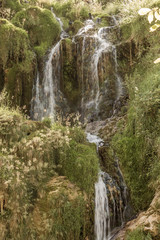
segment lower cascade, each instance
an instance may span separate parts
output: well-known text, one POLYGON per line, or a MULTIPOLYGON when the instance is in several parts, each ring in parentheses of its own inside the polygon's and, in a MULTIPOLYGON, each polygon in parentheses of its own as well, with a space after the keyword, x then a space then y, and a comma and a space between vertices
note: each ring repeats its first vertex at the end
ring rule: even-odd
POLYGON ((101 175, 102 174, 100 171, 98 181, 95 185, 95 234, 96 240, 105 240, 110 239, 110 215, 109 206, 109 202, 107 194, 107 190, 104 182, 101 175))
MULTIPOLYGON (((113 239, 116 234, 119 230, 124 225, 126 216, 126 210, 128 206, 127 188, 125 183, 123 177, 122 173, 119 167, 118 161, 119 160, 115 159, 115 168, 117 179, 111 177, 109 174, 102 171, 99 171, 98 181, 95 184, 95 227, 94 225, 95 233, 95 240, 109 240, 113 239)), ((97 153, 99 148, 103 145, 103 140, 97 136, 89 133, 87 133, 87 140, 91 143, 95 143, 97 146, 97 153)))

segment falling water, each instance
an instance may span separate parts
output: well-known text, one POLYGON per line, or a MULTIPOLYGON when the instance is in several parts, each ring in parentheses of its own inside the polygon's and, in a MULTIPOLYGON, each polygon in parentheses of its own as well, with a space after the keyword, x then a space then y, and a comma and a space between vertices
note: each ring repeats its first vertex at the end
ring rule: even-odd
POLYGON ((104 182, 102 179, 102 173, 99 173, 99 176, 98 181, 95 185, 95 232, 96 240, 109 240, 110 238, 110 218, 109 203, 106 187, 104 182), (108 231, 108 235, 107 233, 108 231))
POLYGON ((122 82, 120 75, 118 73, 118 68, 117 55, 117 51, 116 46, 112 46, 113 48, 113 54, 115 66, 115 74, 117 81, 117 93, 116 100, 118 100, 123 93, 123 89, 122 82))
POLYGON ((34 106, 33 103, 33 99, 32 102, 31 109, 31 113, 35 115, 31 116, 34 118, 32 119, 37 119, 38 117, 39 108, 41 108, 40 95, 40 88, 39 75, 39 71, 37 71, 36 82, 34 86, 33 87, 33 94, 35 91, 34 106))
MULTIPOLYGON (((99 182, 95 183, 95 226, 94 224, 95 230, 95 234, 96 240, 109 240, 110 238, 110 219, 109 202, 106 185, 105 184, 102 178, 103 178, 104 173, 100 171, 99 174, 98 181, 99 182)), ((97 151, 98 153, 98 148, 103 145, 103 140, 99 137, 95 135, 88 133, 87 134, 87 140, 91 143, 95 143, 97 147, 97 151)))
POLYGON ((55 99, 55 95, 59 90, 57 86, 59 84, 60 78, 60 46, 61 40, 67 36, 66 32, 63 29, 63 24, 61 20, 55 16, 51 8, 52 12, 55 18, 56 18, 60 25, 61 29, 60 41, 55 45, 53 47, 50 51, 48 57, 48 59, 45 64, 44 70, 44 74, 43 79, 41 84, 40 85, 39 72, 37 72, 37 76, 35 86, 34 85, 35 91, 35 99, 33 99, 32 103, 33 119, 37 120, 41 120, 46 117, 49 117, 53 122, 55 118, 55 108, 56 104, 55 99), (54 61, 54 65, 53 67, 53 63, 54 61))
MULTIPOLYGON (((98 176, 98 180, 95 184, 95 227, 94 225, 95 231, 95 240, 110 240, 114 237, 117 232, 123 225, 125 221, 125 215, 128 202, 127 199, 127 188, 123 178, 123 176, 119 166, 117 158, 115 161, 115 168, 117 173, 118 179, 117 181, 107 173, 100 171, 98 176)), ((97 153, 99 148, 104 145, 103 140, 99 137, 90 133, 87 133, 87 140, 91 143, 95 143, 97 147, 97 153)))
MULTIPOLYGON (((74 42, 78 44, 78 39, 82 39, 82 47, 81 78, 82 85, 81 108, 83 113, 84 111, 84 116, 92 112, 98 116, 99 112, 99 103, 104 100, 100 98, 102 89, 101 90, 101 85, 99 77, 100 70, 105 77, 105 69, 99 70, 99 63, 103 63, 103 56, 111 54, 114 67, 114 72, 116 88, 116 95, 114 100, 117 101, 123 93, 122 81, 118 73, 117 53, 116 46, 110 41, 109 36, 110 30, 116 26, 103 27, 97 30, 95 23, 91 20, 87 20, 84 27, 79 30, 77 34, 74 38, 74 42), (88 92, 89 90, 89 94, 85 94, 88 92)), ((115 24, 116 24, 115 18, 113 19, 115 24)), ((105 78, 104 81, 108 81, 105 78)))

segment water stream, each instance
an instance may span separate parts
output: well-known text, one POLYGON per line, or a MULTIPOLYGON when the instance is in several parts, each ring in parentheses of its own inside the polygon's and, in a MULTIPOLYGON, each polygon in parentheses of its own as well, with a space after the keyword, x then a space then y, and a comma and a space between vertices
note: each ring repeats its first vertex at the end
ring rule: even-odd
POLYGON ((60 41, 56 44, 53 46, 48 55, 48 56, 43 72, 43 79, 41 85, 40 83, 39 74, 40 76, 38 69, 37 71, 37 75, 34 88, 35 96, 31 104, 32 113, 34 121, 35 120, 41 120, 45 118, 45 117, 49 117, 53 122, 55 120, 56 110, 55 111, 56 104, 56 100, 55 100, 57 92, 59 95, 60 89, 59 85, 60 79, 61 68, 60 57, 60 48, 61 40, 68 36, 66 32, 64 31, 62 22, 59 17, 58 19, 51 9, 52 12, 57 21, 59 22, 61 29, 60 41))
MULTIPOLYGON (((122 173, 119 167, 118 159, 115 159, 115 168, 117 172, 118 177, 119 178, 115 179, 108 174, 100 170, 99 173, 98 180, 95 184, 95 227, 94 225, 95 231, 95 240, 110 240, 114 237, 117 232, 123 225, 125 221, 125 214, 128 203, 127 196, 127 188, 125 183, 123 177, 122 173)), ((97 154, 99 148, 104 144, 103 140, 99 137, 93 134, 87 133, 87 140, 91 143, 95 143, 97 147, 97 154)))

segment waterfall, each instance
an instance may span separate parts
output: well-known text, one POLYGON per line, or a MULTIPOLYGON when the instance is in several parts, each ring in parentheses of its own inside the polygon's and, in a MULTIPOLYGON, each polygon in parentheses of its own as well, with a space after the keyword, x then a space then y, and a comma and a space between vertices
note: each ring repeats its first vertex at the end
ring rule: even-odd
POLYGON ((84 117, 88 117, 91 113, 98 119, 99 114, 100 110, 100 105, 102 105, 104 101, 110 101, 112 96, 113 102, 112 109, 110 106, 110 111, 113 111, 114 102, 118 101, 121 96, 122 96, 123 92, 122 80, 118 72, 117 52, 116 47, 110 40, 110 34, 111 30, 115 28, 116 24, 115 18, 113 18, 114 25, 107 27, 103 27, 98 30, 96 24, 92 20, 88 20, 85 22, 85 26, 80 29, 77 34, 74 38, 74 43, 78 45, 82 38, 82 48, 81 52, 82 56, 81 67, 81 74, 79 74, 81 77, 80 82, 82 83, 81 100, 81 111, 84 117), (107 63, 104 63, 104 58, 109 57, 112 62, 112 67, 114 71, 114 75, 111 83, 105 75, 107 70, 107 63), (107 86, 110 85, 111 87, 115 81, 116 95, 113 90, 113 94, 106 88, 104 93, 104 84, 107 86), (99 66, 102 66, 100 70, 99 66))
POLYGON ((46 117, 49 117, 53 122, 55 119, 56 110, 55 112, 56 102, 56 97, 57 91, 59 94, 60 88, 59 90, 60 74, 61 67, 60 64, 60 46, 61 40, 67 36, 66 32, 63 29, 63 24, 61 20, 55 16, 56 15, 52 12, 57 21, 59 22, 61 29, 60 41, 58 43, 53 46, 48 55, 48 59, 45 64, 45 66, 43 72, 43 79, 41 85, 40 82, 39 71, 37 71, 37 75, 35 85, 34 87, 35 91, 35 99, 34 97, 31 103, 32 107, 31 108, 33 113, 32 113, 34 121, 35 120, 41 120, 46 117))
MULTIPOLYGON (((84 25, 72 39, 73 47, 78 50, 75 59, 77 58, 77 75, 75 80, 80 87, 80 98, 76 107, 78 111, 80 111, 83 121, 85 118, 89 121, 102 119, 106 119, 107 117, 111 117, 114 112, 115 107, 120 98, 123 94, 122 80, 118 72, 117 52, 116 45, 113 44, 110 37, 110 32, 115 28, 116 24, 115 18, 113 18, 114 25, 97 29, 97 25, 91 20, 87 20, 84 25)), ((37 120, 41 120, 46 117, 50 117, 54 121, 58 106, 61 98, 61 109, 63 102, 67 103, 67 99, 65 99, 61 90, 60 83, 61 79, 63 83, 63 75, 61 74, 63 71, 63 53, 60 48, 61 46, 61 41, 69 35, 63 30, 63 22, 53 13, 53 9, 51 9, 54 16, 60 24, 61 30, 60 40, 57 44, 53 46, 48 55, 48 57, 43 70, 43 74, 37 72, 37 76, 34 88, 34 95, 32 105, 33 119, 37 120)), ((67 112, 70 107, 70 101, 68 101, 68 108, 63 112, 67 112)))
POLYGON ((109 240, 110 238, 110 219, 109 202, 107 192, 105 184, 102 179, 101 173, 99 173, 99 176, 98 181, 95 185, 95 234, 96 240, 109 240), (108 231, 108 235, 107 233, 108 231))
MULTIPOLYGON (((110 33, 114 28, 116 24, 115 18, 113 18, 114 26, 104 27, 97 30, 96 24, 91 20, 87 20, 84 25, 73 38, 72 41, 80 57, 77 61, 77 81, 81 87, 81 96, 80 103, 81 113, 84 118, 92 115, 94 120, 100 118, 99 115, 105 105, 105 113, 108 106, 108 114, 105 118, 112 116, 113 115, 115 102, 119 100, 123 93, 122 80, 118 72, 117 51, 116 46, 110 39, 110 33), (111 78, 109 73, 106 78, 107 68, 110 63, 111 78)), ((96 240, 111 240, 119 227, 123 226, 125 219, 125 214, 127 206, 127 190, 117 159, 115 162, 116 179, 106 172, 99 171, 98 181, 95 184, 95 236, 96 240)), ((61 42, 67 35, 63 29, 63 25, 60 19, 53 14, 61 26, 60 41, 52 47, 48 55, 43 71, 43 78, 41 72, 37 70, 37 75, 33 89, 33 96, 32 105, 33 119, 37 120, 41 120, 45 117, 49 117, 54 121, 58 104, 61 97, 64 104, 65 100, 60 88, 61 73, 63 70, 61 67, 61 60, 63 60, 63 56, 60 48, 61 42)), ((99 148, 104 144, 103 140, 97 136, 87 132, 87 139, 88 141, 97 145, 97 154, 99 148)))
MULTIPOLYGON (((94 224, 95 234, 95 240, 110 240, 114 237, 117 232, 123 225, 125 221, 125 215, 128 202, 127 199, 127 188, 123 178, 123 176, 119 166, 118 160, 115 158, 115 169, 117 173, 118 179, 113 178, 107 173, 99 171, 98 180, 95 184, 95 220, 94 224)), ((104 145, 103 140, 97 136, 87 132, 87 140, 91 143, 95 143, 97 147, 97 154, 99 147, 104 145)))

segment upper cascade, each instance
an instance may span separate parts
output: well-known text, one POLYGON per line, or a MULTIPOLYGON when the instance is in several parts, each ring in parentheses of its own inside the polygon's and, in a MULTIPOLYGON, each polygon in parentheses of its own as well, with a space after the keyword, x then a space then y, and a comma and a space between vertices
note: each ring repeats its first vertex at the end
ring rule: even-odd
POLYGON ((84 27, 79 30, 77 34, 74 38, 74 41, 81 50, 81 65, 78 73, 79 82, 81 82, 81 113, 85 119, 86 117, 88 121, 98 119, 103 119, 109 117, 113 114, 113 108, 116 101, 122 96, 123 92, 123 87, 121 78, 119 75, 118 70, 117 53, 116 46, 112 43, 111 38, 111 34, 116 25, 106 27, 102 27, 98 29, 97 25, 91 20, 87 20, 84 27), (105 110, 106 116, 104 113, 105 110))
POLYGON ((53 13, 54 16, 60 24, 61 28, 61 35, 60 40, 50 51, 44 67, 43 74, 39 74, 37 70, 37 78, 34 85, 32 106, 33 118, 37 120, 41 120, 45 117, 49 117, 54 121, 57 113, 68 113, 78 111, 80 112, 82 121, 87 121, 87 122, 106 119, 107 117, 111 117, 114 112, 114 108, 115 104, 123 94, 123 86, 121 78, 118 71, 117 52, 116 45, 112 43, 112 39, 111 37, 116 26, 115 18, 113 18, 114 25, 106 27, 99 28, 97 24, 91 19, 85 21, 84 25, 72 39, 72 41, 66 37, 69 37, 64 30, 62 21, 53 13), (65 68, 69 65, 70 72, 65 68), (76 91, 72 90, 73 86, 75 86, 76 91), (74 98, 70 95, 74 93, 74 98), (66 79, 66 73, 67 72, 68 76, 66 79))

